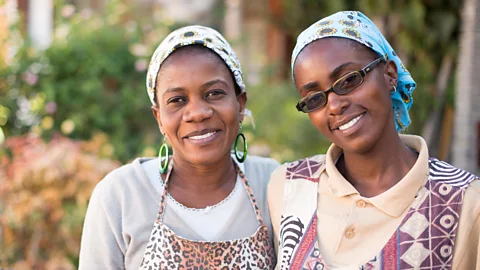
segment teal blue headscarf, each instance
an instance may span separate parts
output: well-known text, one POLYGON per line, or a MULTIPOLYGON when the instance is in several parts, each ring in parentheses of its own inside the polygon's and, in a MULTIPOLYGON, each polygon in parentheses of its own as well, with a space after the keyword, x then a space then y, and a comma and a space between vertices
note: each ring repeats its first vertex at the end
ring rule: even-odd
POLYGON ((410 125, 411 121, 408 112, 413 103, 412 94, 416 87, 415 82, 406 68, 391 46, 373 22, 366 16, 360 12, 354 11, 342 11, 322 19, 310 26, 300 34, 293 52, 291 63, 293 77, 293 68, 296 60, 299 54, 307 45, 316 40, 327 37, 336 37, 347 38, 363 44, 388 60, 393 60, 397 66, 398 74, 398 81, 396 87, 397 90, 391 96, 396 126, 397 131, 402 132, 410 125))

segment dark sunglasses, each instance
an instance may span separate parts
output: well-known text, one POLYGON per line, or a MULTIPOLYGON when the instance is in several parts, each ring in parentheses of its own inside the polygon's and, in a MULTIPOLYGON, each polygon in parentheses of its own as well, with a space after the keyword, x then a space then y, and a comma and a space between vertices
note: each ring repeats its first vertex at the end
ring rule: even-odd
POLYGON ((349 93, 362 84, 364 80, 364 77, 380 63, 385 61, 384 57, 380 57, 367 65, 363 69, 356 71, 350 72, 346 74, 334 82, 328 90, 311 92, 304 97, 298 102, 296 106, 297 110, 306 113, 313 111, 317 109, 321 108, 327 104, 327 97, 329 92, 332 91, 338 95, 344 95, 349 93))

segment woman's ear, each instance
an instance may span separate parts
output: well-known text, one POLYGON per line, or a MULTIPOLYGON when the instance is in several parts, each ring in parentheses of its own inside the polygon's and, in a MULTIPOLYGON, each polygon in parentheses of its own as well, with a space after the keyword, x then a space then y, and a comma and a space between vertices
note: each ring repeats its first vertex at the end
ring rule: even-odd
POLYGON ((163 135, 162 128, 161 116, 159 108, 157 105, 152 105, 151 107, 152 113, 154 117, 157 122, 160 131, 163 135))
POLYGON ((237 100, 239 103, 239 109, 240 117, 240 121, 243 121, 245 114, 245 108, 247 100, 247 93, 245 92, 243 92, 238 95, 237 96, 237 100))
POLYGON ((386 85, 393 86, 397 86, 398 76, 397 66, 393 60, 388 60, 385 66, 385 70, 384 75, 386 85))

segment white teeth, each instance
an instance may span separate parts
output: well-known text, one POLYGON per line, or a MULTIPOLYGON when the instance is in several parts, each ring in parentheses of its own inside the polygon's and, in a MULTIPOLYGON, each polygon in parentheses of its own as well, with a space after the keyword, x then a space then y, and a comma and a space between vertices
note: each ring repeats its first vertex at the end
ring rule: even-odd
POLYGON ((362 114, 348 122, 348 123, 345 124, 340 126, 339 127, 338 129, 342 130, 342 131, 347 129, 351 127, 356 123, 357 123, 359 119, 364 115, 362 114))
POLYGON ((210 132, 202 135, 194 136, 189 137, 189 139, 198 140, 204 139, 212 136, 217 132, 210 132))

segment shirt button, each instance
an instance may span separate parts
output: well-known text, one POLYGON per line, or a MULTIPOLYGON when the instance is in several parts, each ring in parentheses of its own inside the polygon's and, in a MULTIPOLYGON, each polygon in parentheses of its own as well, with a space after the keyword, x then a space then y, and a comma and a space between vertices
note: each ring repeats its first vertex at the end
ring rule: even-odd
POLYGON ((345 237, 348 239, 352 239, 355 235, 354 229, 349 229, 345 231, 345 237))
POLYGON ((361 208, 365 208, 366 206, 366 202, 362 200, 360 200, 356 201, 356 203, 357 207, 361 208))

